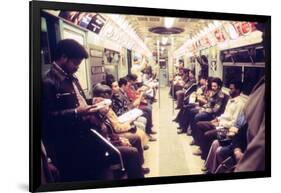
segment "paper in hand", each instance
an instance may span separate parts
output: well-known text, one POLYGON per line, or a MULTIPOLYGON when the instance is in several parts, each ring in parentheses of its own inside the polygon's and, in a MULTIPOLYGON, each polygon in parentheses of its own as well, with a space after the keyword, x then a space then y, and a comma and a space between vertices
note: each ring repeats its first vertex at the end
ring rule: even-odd
POLYGON ((122 123, 126 122, 130 120, 134 120, 143 114, 143 112, 139 109, 135 108, 131 110, 118 117, 118 120, 122 123))

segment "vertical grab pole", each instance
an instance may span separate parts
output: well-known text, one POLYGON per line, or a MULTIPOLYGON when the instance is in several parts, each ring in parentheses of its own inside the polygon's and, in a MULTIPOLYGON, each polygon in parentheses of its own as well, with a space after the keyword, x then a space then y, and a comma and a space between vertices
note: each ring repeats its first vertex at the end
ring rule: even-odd
POLYGON ((158 82, 159 86, 158 90, 159 104, 158 102, 159 105, 159 109, 160 107, 161 100, 160 95, 160 86, 161 88, 160 83, 160 46, 159 48, 160 44, 159 40, 157 40, 157 54, 158 68, 158 74, 159 78, 158 76, 158 82))
MULTIPOLYGON (((174 105, 175 101, 174 103, 174 98, 175 92, 174 94, 174 89, 173 80, 171 84, 172 84, 172 98, 173 96, 172 103, 172 113, 174 116, 174 109, 175 111, 174 105)), ((172 57, 173 57, 174 46, 174 39, 175 38, 171 37, 171 52, 173 52, 169 55, 172 57)), ((174 77, 174 69, 173 58, 172 59, 172 65, 171 63, 172 67, 172 77, 174 77)))

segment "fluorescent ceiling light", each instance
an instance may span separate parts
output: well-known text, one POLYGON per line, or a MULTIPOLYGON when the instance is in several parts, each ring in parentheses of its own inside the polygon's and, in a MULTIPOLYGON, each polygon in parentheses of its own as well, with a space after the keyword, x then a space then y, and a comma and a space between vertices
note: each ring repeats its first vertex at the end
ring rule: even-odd
POLYGON ((208 26, 211 32, 213 30, 217 27, 213 24, 215 23, 209 23, 209 24, 208 26))
POLYGON ((166 28, 171 28, 173 26, 175 19, 175 18, 166 17, 164 20, 164 24, 166 28))
POLYGON ((168 38, 166 37, 162 37, 162 44, 165 45, 167 44, 168 40, 168 38))
POLYGON ((209 32, 209 28, 207 27, 206 27, 203 29, 205 34, 207 34, 209 32))
POLYGON ((213 22, 215 26, 215 27, 219 27, 221 24, 222 23, 217 20, 213 20, 215 21, 213 22))

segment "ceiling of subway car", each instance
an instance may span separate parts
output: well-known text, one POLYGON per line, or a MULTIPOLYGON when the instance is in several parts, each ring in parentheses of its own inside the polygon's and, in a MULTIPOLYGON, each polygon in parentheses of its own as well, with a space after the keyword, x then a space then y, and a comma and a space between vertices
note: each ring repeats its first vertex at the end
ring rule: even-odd
MULTIPOLYGON (((193 38, 197 35, 203 30, 208 27, 209 24, 214 22, 214 20, 197 19, 189 18, 178 18, 174 17, 172 22, 168 28, 166 25, 166 21, 172 18, 167 17, 153 16, 132 15, 116 14, 98 13, 106 20, 106 24, 111 26, 117 24, 122 30, 127 31, 126 35, 132 35, 136 34, 141 41, 131 42, 133 44, 145 44, 140 46, 146 50, 145 46, 152 52, 157 52, 157 40, 159 40, 160 46, 166 51, 173 46, 173 50, 177 50, 189 39, 193 38), (171 37, 173 37, 173 44, 171 44, 171 37), (124 21, 126 23, 124 26, 124 21)), ((96 13, 92 13, 69 11, 67 11, 70 17, 72 17, 78 14, 81 20, 86 14, 90 14, 92 18, 96 13)), ((62 17, 60 14, 62 12, 51 10, 47 11, 53 14, 62 17)), ((127 40, 125 36, 125 41, 131 40, 131 38, 127 38, 127 40)), ((124 43, 124 36, 121 41, 121 43, 124 43)), ((73 18, 63 18, 68 20, 73 18)), ((116 35, 122 36, 122 33, 116 35)), ((131 46, 124 46, 128 48, 133 46, 131 46)))
POLYGON ((127 18, 126 19, 135 31, 148 47, 151 51, 155 51, 157 46, 156 41, 159 40, 161 44, 163 38, 168 38, 167 45, 171 45, 171 38, 169 37, 173 37, 174 46, 175 51, 177 49, 185 43, 187 39, 189 39, 193 37, 203 29, 208 26, 209 23, 214 22, 210 20, 195 19, 185 18, 174 18, 174 22, 170 28, 181 29, 181 32, 177 33, 172 33, 174 32, 169 33, 169 30, 167 33, 163 32, 162 34, 152 32, 153 28, 160 27, 170 29, 165 27, 165 17, 145 16, 138 16, 128 15, 124 17, 127 18))
POLYGON ((82 12, 72 11, 68 11, 46 10, 53 15, 58 16, 78 26, 93 32, 100 38, 95 39, 100 43, 109 42, 114 42, 117 47, 117 51, 121 47, 131 50, 134 50, 143 55, 150 57, 156 53, 158 47, 162 55, 166 55, 168 50, 176 57, 185 54, 194 55, 200 49, 204 49, 219 44, 223 47, 231 45, 237 47, 242 46, 246 40, 247 41, 261 42, 261 33, 253 33, 251 32, 256 32, 256 22, 211 20, 206 19, 186 18, 135 15, 131 15, 107 13, 82 12), (248 36, 248 35, 252 33, 252 37, 248 36), (234 42, 230 40, 237 40, 234 42))

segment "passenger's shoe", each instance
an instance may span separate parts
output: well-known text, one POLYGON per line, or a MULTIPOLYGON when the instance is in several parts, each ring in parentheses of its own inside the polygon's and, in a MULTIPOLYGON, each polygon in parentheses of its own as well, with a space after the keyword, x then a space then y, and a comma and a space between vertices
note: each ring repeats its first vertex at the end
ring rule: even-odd
POLYGON ((190 143, 191 147, 193 145, 196 145, 195 141, 193 139, 190 143))
POLYGON ((203 152, 199 149, 198 149, 192 153, 194 154, 192 155, 200 156, 202 153, 203 152))
POLYGON ((192 135, 192 130, 190 129, 187 130, 187 135, 190 136, 192 135))
POLYGON ((150 135, 151 134, 157 134, 157 132, 155 131, 151 131, 150 135))
POLYGON ((148 150, 149 148, 149 146, 148 145, 144 145, 143 150, 148 150))
POLYGON ((149 141, 152 142, 157 141, 157 139, 149 135, 149 141))
POLYGON ((201 168, 201 171, 206 172, 209 170, 204 166, 201 168))
POLYGON ((148 168, 142 168, 142 172, 143 174, 147 174, 150 173, 150 169, 148 168))
POLYGON ((181 129, 180 128, 177 132, 178 134, 182 134, 186 132, 185 131, 181 129))

